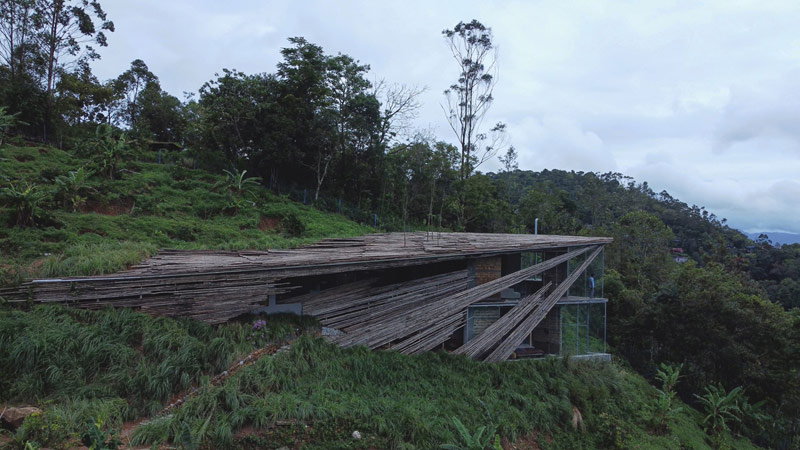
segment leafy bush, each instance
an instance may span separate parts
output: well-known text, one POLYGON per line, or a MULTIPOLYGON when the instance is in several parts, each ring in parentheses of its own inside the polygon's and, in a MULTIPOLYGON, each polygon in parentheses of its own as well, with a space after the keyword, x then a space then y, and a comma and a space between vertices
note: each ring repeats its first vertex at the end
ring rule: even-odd
POLYGON ((656 379, 661 382, 661 387, 659 390, 653 410, 653 424, 657 432, 664 433, 667 431, 670 424, 680 413, 683 409, 679 404, 675 388, 680 378, 680 371, 683 366, 672 366, 662 363, 656 374, 656 379))
POLYGON ((0 146, 2 146, 9 130, 15 126, 18 122, 16 117, 19 113, 13 114, 8 114, 6 106, 0 106, 0 146))
POLYGON ((86 202, 85 191, 87 190, 89 178, 92 174, 82 167, 74 171, 70 171, 65 175, 56 176, 55 181, 57 188, 56 195, 65 207, 70 207, 73 213, 86 202))
POLYGON ((304 222, 300 219, 296 213, 292 212, 286 212, 281 219, 281 228, 286 235, 293 237, 300 237, 306 232, 306 228, 304 222))
POLYGON ((695 396, 703 406, 705 415, 703 419, 703 423, 708 433, 718 437, 724 431, 729 431, 732 424, 741 422, 743 418, 743 412, 740 407, 740 398, 743 394, 742 387, 737 387, 728 392, 720 385, 710 385, 705 388, 705 393, 701 396, 696 394, 695 396))
POLYGON ((0 189, 0 201, 8 207, 12 208, 13 212, 11 221, 12 225, 23 227, 34 226, 44 213, 42 206, 44 202, 48 200, 48 193, 40 186, 26 182, 17 182, 0 189))

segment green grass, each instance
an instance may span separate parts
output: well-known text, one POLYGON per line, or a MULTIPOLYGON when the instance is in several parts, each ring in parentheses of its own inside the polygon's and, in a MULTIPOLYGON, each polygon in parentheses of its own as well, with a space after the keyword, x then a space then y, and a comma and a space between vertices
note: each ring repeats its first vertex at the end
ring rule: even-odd
MULTIPOLYGON (((45 411, 16 432, 12 445, 33 441, 53 447, 68 446, 87 431, 88 424, 100 420, 109 436, 127 420, 150 417, 134 434, 135 442, 148 445, 168 443, 186 446, 203 445, 209 448, 258 447, 274 448, 300 441, 308 448, 434 448, 442 444, 459 442, 452 418, 460 420, 471 433, 485 425, 507 440, 534 439, 544 448, 708 448, 711 439, 700 429, 700 414, 686 406, 664 435, 655 434, 652 417, 657 392, 643 378, 618 364, 564 359, 532 360, 491 364, 439 352, 413 356, 361 348, 343 349, 306 334, 317 327, 312 321, 287 316, 267 317, 268 327, 258 336, 274 343, 301 332, 305 334, 286 352, 263 358, 217 386, 209 385, 210 378, 253 349, 252 320, 213 326, 190 320, 155 318, 128 310, 87 311, 58 306, 37 306, 28 311, 0 307, 0 404, 39 404, 45 411), (192 386, 202 386, 198 394, 167 416, 153 416, 176 394, 192 386), (573 406, 580 411, 584 422, 577 430, 572 428, 573 406), (364 435, 360 441, 350 437, 356 429, 364 435)), ((751 448, 748 443, 724 436, 731 448, 751 448)))
POLYGON ((256 188, 252 196, 239 200, 238 209, 231 208, 233 198, 223 185, 224 176, 177 165, 162 165, 145 162, 152 155, 140 154, 138 160, 125 163, 119 179, 111 180, 94 174, 83 189, 86 200, 81 212, 73 212, 71 206, 59 200, 55 178, 82 167, 92 171, 92 161, 55 148, 36 146, 6 146, 0 149, 0 183, 29 182, 47 189, 49 201, 44 205, 39 227, 22 228, 8 226, 13 212, 10 208, 0 209, 0 285, 16 283, 27 278, 101 274, 119 271, 153 254, 160 248, 185 249, 260 249, 293 247, 332 237, 345 237, 369 233, 373 229, 352 222, 340 215, 326 213, 272 194, 265 189, 256 188), (288 215, 296 217, 306 228, 299 236, 281 228, 280 219, 288 215), (262 219, 277 218, 276 227, 263 229, 262 219))
MULTIPOLYGON (((219 386, 208 386, 173 415, 157 418, 138 429, 134 439, 141 444, 180 442, 188 435, 215 448, 267 445, 271 448, 303 441, 306 448, 436 448, 441 444, 459 442, 452 420, 457 417, 471 432, 485 425, 510 441, 536 433, 543 448, 709 448, 695 413, 685 413, 672 425, 670 434, 661 436, 650 434, 649 416, 656 392, 643 378, 614 364, 556 359, 494 364, 481 363, 444 353, 432 353, 411 357, 392 352, 374 352, 365 348, 341 349, 318 338, 302 337, 289 352, 261 360, 219 386), (585 423, 578 431, 572 428, 573 405, 581 411, 585 423), (356 429, 364 435, 360 441, 350 437, 356 429), (254 431, 245 436, 236 436, 243 427, 254 431)), ((746 442, 727 441, 736 448, 750 448, 746 442)))
MULTIPOLYGON (((16 310, 0 304, 0 404, 38 404, 45 412, 26 421, 8 445, 19 449, 32 442, 51 447, 74 445, 96 423, 109 435, 125 421, 154 415, 176 394, 192 386, 202 386, 200 393, 168 416, 153 417, 135 432, 135 441, 148 445, 170 443, 182 446, 274 448, 299 442, 308 448, 437 448, 440 444, 461 442, 453 425, 456 417, 471 434, 485 425, 507 440, 535 440, 543 448, 708 448, 711 439, 700 429, 700 414, 686 407, 663 436, 654 433, 651 419, 657 393, 642 377, 619 365, 565 359, 486 364, 439 352, 412 357, 362 348, 340 349, 317 338, 303 337, 287 352, 261 359, 218 386, 208 384, 211 377, 254 348, 254 342, 276 341, 314 325, 305 320, 272 317, 260 337, 254 336, 249 321, 212 326, 194 321, 152 317, 127 310, 86 311, 50 305, 16 310), (572 428, 573 407, 581 411, 583 426, 572 428), (364 435, 360 441, 351 436, 356 429, 364 435)), ((23 228, 6 226, 14 211, 0 208, 0 286, 28 278, 112 273, 142 260, 162 248, 195 249, 241 249, 288 248, 325 238, 359 235, 372 229, 258 189, 252 197, 233 199, 223 186, 222 174, 146 162, 152 155, 140 154, 138 160, 125 163, 117 180, 93 176, 84 188, 85 212, 77 212, 56 193, 55 178, 82 167, 92 170, 92 161, 61 150, 19 143, 0 149, 0 183, 32 182, 48 190, 49 200, 40 212, 39 227, 23 228), (280 226, 264 229, 264 219, 280 219, 288 216, 298 219, 305 231, 284 230, 280 226)), ((726 446, 749 449, 749 443, 724 436, 726 446)))
POLYGON ((249 320, 214 326, 188 319, 157 318, 125 309, 93 311, 51 305, 34 307, 29 311, 0 306, 0 404, 34 404, 45 408, 45 414, 18 431, 16 442, 35 441, 41 444, 54 444, 81 435, 88 422, 101 419, 107 429, 118 429, 124 421, 153 414, 162 409, 174 395, 208 380, 254 349, 257 337, 260 345, 271 342, 279 342, 316 324, 313 320, 299 320, 292 315, 268 318, 269 327, 256 336, 249 320))

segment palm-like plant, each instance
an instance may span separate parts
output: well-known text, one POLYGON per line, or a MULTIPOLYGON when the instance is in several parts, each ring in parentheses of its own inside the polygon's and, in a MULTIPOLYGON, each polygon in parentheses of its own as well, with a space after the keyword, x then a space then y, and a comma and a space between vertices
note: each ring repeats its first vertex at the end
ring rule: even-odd
POLYGON ((15 226, 25 227, 35 225, 36 217, 42 203, 46 200, 47 194, 40 186, 26 182, 20 182, 18 183, 12 183, 7 187, 0 189, 0 200, 6 206, 14 209, 13 222, 15 226))
POLYGON ((106 125, 102 125, 97 127, 94 138, 88 141, 86 147, 81 151, 92 155, 96 166, 99 173, 112 180, 117 177, 120 163, 129 156, 131 150, 125 134, 123 134, 117 138, 112 127, 106 125))
POLYGON ((257 177, 246 177, 247 170, 240 171, 236 169, 231 170, 233 171, 225 170, 223 171, 227 174, 226 185, 227 189, 232 193, 240 197, 244 196, 246 194, 252 194, 253 189, 260 185, 261 178, 257 177))
POLYGON ((662 363, 656 374, 656 379, 661 382, 661 389, 658 390, 658 395, 653 410, 653 421, 656 429, 660 432, 666 432, 671 421, 682 411, 681 407, 676 405, 677 402, 675 389, 680 378, 680 372, 683 365, 673 366, 662 363))
POLYGON ((703 406, 706 414, 702 421, 707 431, 718 437, 722 432, 730 430, 730 424, 739 423, 743 420, 743 412, 740 406, 743 394, 743 387, 737 387, 728 392, 720 385, 712 385, 705 387, 705 392, 702 396, 694 394, 703 406))
POLYGON ((87 199, 82 195, 87 187, 87 182, 92 173, 80 167, 78 170, 69 172, 65 175, 58 176, 55 180, 57 187, 57 192, 65 206, 69 205, 74 213, 87 199))
POLYGON ((119 170, 119 165, 125 156, 129 153, 129 149, 126 137, 123 133, 118 139, 109 138, 104 144, 100 158, 100 170, 110 179, 115 179, 119 170))

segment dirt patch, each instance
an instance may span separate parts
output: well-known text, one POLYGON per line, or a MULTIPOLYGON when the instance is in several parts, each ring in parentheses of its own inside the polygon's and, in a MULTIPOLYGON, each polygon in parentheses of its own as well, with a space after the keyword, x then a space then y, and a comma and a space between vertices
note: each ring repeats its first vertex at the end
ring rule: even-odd
POLYGON ((46 258, 39 258, 30 263, 27 270, 31 273, 38 273, 39 271, 43 266, 46 260, 46 258))
POLYGON ((45 155, 43 154, 47 154, 50 152, 45 148, 39 148, 38 150, 39 154, 45 155))
POLYGON ((134 206, 135 202, 132 198, 124 198, 116 200, 107 203, 103 203, 95 201, 88 201, 80 208, 81 212, 88 213, 95 213, 97 214, 114 216, 131 213, 134 206))
POLYGON ((29 155, 23 155, 15 155, 14 158, 16 160, 19 162, 26 162, 34 160, 34 157, 29 155))
POLYGON ((258 227, 261 231, 274 231, 279 229, 281 225, 281 219, 274 217, 261 217, 258 227))

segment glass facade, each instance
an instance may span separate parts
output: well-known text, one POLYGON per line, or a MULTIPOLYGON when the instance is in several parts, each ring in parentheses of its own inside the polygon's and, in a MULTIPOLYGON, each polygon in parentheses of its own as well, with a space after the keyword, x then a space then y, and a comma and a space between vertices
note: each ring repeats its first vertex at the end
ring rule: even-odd
MULTIPOLYGON (((606 301, 603 297, 604 257, 602 251, 577 279, 566 293, 542 319, 525 341, 520 343, 518 349, 539 351, 535 356, 522 356, 533 357, 549 355, 576 356, 606 354, 606 301)), ((468 309, 466 325, 464 329, 464 342, 468 342, 483 332, 490 325, 499 319, 514 307, 520 298, 533 293, 548 283, 555 285, 562 282, 579 268, 587 259, 591 252, 586 252, 581 255, 522 281, 502 294, 472 305, 468 309)), ((506 274, 535 265, 578 248, 573 247, 534 252, 521 252, 514 257, 504 256, 502 273, 506 274)))
POLYGON ((606 302, 581 302, 560 305, 561 355, 581 355, 606 352, 606 302))
MULTIPOLYGON (((589 266, 587 270, 582 274, 579 277, 569 290, 567 295, 571 297, 577 297, 590 299, 595 298, 603 298, 604 272, 604 252, 601 252, 589 266)), ((587 252, 569 261, 567 270, 568 274, 573 273, 587 258, 590 252, 587 252)))
MULTIPOLYGON (((522 252, 520 255, 520 269, 524 269, 543 262, 543 256, 541 252, 522 252)), ((529 280, 534 281, 541 281, 542 277, 540 273, 529 278, 529 280)))

